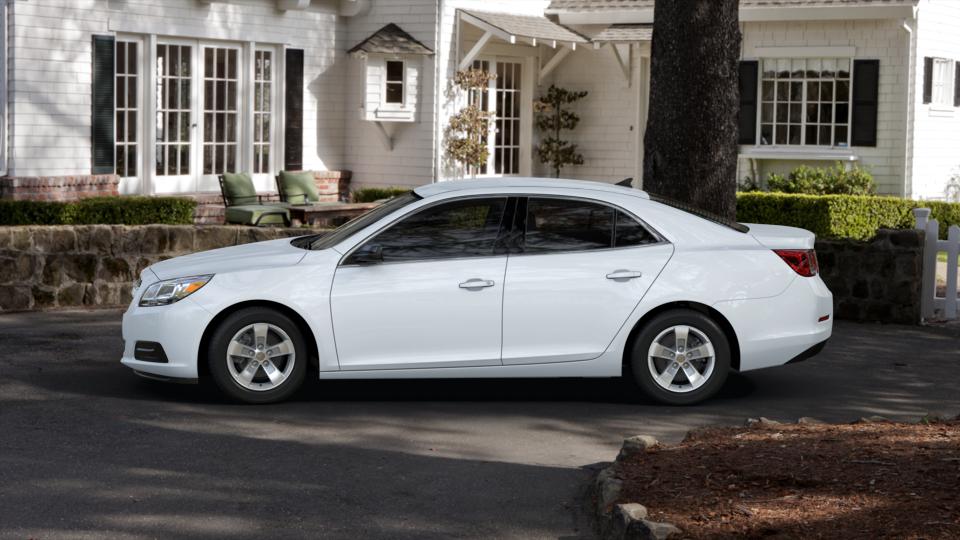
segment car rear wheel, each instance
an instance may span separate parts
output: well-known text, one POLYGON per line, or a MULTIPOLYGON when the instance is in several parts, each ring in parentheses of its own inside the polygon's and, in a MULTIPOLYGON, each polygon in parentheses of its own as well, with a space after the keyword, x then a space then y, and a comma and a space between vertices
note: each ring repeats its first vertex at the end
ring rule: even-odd
POLYGON ((726 380, 730 363, 730 350, 729 343, 723 331, 710 317, 693 310, 679 309, 662 313, 649 322, 634 340, 630 359, 633 376, 638 386, 650 397, 662 403, 673 405, 687 405, 700 402, 716 394, 726 380))
POLYGON ((297 325, 285 315, 272 309, 256 307, 240 310, 228 316, 216 329, 211 337, 207 357, 211 375, 218 387, 231 398, 248 403, 268 403, 281 401, 291 396, 302 384, 306 374, 307 351, 304 339, 297 325))

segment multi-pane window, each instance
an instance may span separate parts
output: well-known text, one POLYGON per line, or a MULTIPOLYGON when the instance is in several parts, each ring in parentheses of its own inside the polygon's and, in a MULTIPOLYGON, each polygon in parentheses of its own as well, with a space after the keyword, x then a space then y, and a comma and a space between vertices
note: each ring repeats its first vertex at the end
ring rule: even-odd
POLYGON ((138 43, 130 41, 116 41, 115 68, 115 160, 116 174, 122 177, 135 177, 139 174, 137 168, 138 160, 138 108, 139 104, 138 93, 138 43))
POLYGON ((385 102, 389 104, 403 104, 404 100, 404 62, 400 61, 388 60, 386 63, 386 72, 385 87, 386 97, 385 102))
POLYGON ((937 105, 949 107, 953 105, 954 99, 954 87, 955 78, 953 70, 955 65, 952 60, 940 58, 933 58, 933 72, 932 103, 937 105))
POLYGON ((219 174, 237 171, 237 152, 239 144, 238 115, 238 50, 233 48, 204 47, 204 84, 203 131, 204 135, 203 148, 203 175, 219 174))
POLYGON ((158 44, 156 66, 156 175, 190 175, 191 109, 192 46, 187 45, 158 44))
POLYGON ((764 59, 761 86, 761 133, 760 142, 764 145, 811 145, 844 147, 849 145, 850 92, 850 59, 825 58, 821 59, 764 59))
POLYGON ((268 174, 271 169, 270 154, 272 119, 273 65, 273 52, 259 49, 255 54, 254 85, 254 174, 268 174))
MULTIPOLYGON (((482 111, 489 111, 490 106, 489 104, 490 98, 488 90, 471 90, 468 97, 470 104, 477 107, 482 111)), ((477 60, 473 62, 472 69, 485 72, 489 72, 490 66, 490 62, 485 60, 477 60)), ((483 163, 478 169, 469 171, 472 174, 484 175, 488 173, 488 168, 487 163, 483 163)))

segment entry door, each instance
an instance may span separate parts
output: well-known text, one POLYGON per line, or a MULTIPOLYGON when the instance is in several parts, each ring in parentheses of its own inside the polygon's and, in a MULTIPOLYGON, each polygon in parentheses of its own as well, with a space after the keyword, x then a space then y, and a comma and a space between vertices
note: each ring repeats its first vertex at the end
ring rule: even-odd
POLYGON ((157 44, 155 70, 156 129, 155 138, 155 190, 160 193, 186 192, 197 191, 195 139, 196 117, 193 108, 195 96, 194 72, 196 45, 182 42, 161 42, 157 44))
POLYGON ((506 255, 496 252, 506 206, 507 198, 479 198, 442 203, 418 211, 365 242, 342 262, 335 275, 331 295, 331 309, 339 362, 342 370, 357 370, 487 366, 500 365, 502 305, 506 255))
POLYGON ((228 45, 209 45, 194 41, 158 41, 156 52, 155 81, 156 118, 155 151, 156 192, 166 193, 219 190, 217 175, 241 170, 239 157, 241 136, 240 113, 240 86, 242 82, 241 47, 228 45))
POLYGON ((510 256, 507 269, 504 309, 503 364, 509 365, 591 360, 605 351, 673 253, 672 245, 663 242, 627 212, 597 202, 575 199, 530 198, 526 210, 518 213, 522 220, 517 226, 526 231, 521 254, 510 256))

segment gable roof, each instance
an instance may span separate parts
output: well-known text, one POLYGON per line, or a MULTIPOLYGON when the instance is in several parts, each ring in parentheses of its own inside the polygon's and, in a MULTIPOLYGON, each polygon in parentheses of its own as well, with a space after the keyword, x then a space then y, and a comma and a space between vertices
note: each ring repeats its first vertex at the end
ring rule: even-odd
POLYGON ((651 41, 653 32, 652 25, 648 24, 614 24, 603 30, 592 38, 592 41, 597 44, 606 43, 626 43, 640 41, 651 41))
MULTIPOLYGON (((546 11, 548 13, 571 12, 593 12, 652 8, 655 0, 552 0, 546 11)), ((740 0, 741 7, 830 7, 890 5, 897 5, 914 4, 915 0, 740 0)))
POLYGON ((433 51, 414 38, 394 23, 390 23, 379 30, 349 50, 348 53, 362 52, 367 53, 432 55, 433 51))

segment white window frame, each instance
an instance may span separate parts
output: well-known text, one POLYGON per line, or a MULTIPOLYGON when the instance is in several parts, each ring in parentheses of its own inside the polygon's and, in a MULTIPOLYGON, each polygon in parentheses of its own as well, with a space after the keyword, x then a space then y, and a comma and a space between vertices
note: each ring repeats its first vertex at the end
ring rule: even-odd
MULTIPOLYGON (((760 148, 818 149, 847 149, 851 147, 854 79, 854 58, 845 56, 827 56, 819 57, 798 56, 794 57, 759 57, 759 64, 757 82, 757 91, 756 140, 753 147, 760 148), (776 143, 777 124, 776 116, 777 98, 777 82, 774 82, 774 113, 772 139, 769 144, 763 144, 763 125, 768 122, 763 122, 763 106, 765 102, 763 94, 763 84, 765 80, 770 80, 764 77, 764 64, 769 61, 778 62, 790 62, 792 72, 794 61, 809 61, 840 60, 848 62, 849 84, 847 101, 848 109, 846 121, 847 134, 846 141, 843 145, 837 145, 835 132, 838 125, 845 125, 836 123, 835 113, 831 115, 831 145, 811 144, 806 144, 806 132, 808 125, 806 117, 807 97, 807 83, 816 79, 809 79, 805 76, 796 80, 803 82, 801 106, 800 137, 800 144, 789 144, 789 135, 786 143, 776 143)), ((833 112, 838 104, 836 98, 836 78, 833 78, 833 98, 831 102, 833 112)), ((818 121, 815 125, 826 125, 818 121)), ((817 103, 828 103, 817 100, 817 103)))
POLYGON ((933 57, 933 64, 931 106, 939 109, 954 110, 954 104, 955 60, 938 57, 933 57))
MULTIPOLYGON (((117 35, 114 42, 118 48, 121 43, 136 45, 136 63, 137 67, 135 96, 137 100, 136 108, 130 108, 129 99, 125 101, 126 105, 125 110, 135 112, 136 126, 134 134, 136 138, 135 146, 137 147, 136 158, 133 164, 133 175, 123 177, 118 169, 116 172, 121 179, 136 183, 143 176, 144 164, 143 156, 145 149, 143 135, 145 130, 143 126, 144 104, 144 79, 145 75, 143 71, 145 65, 144 58, 145 53, 144 46, 144 40, 138 36, 131 36, 117 35)), ((115 93, 121 91, 116 86, 117 76, 117 59, 120 55, 115 52, 115 64, 114 71, 115 93)), ((114 163, 116 167, 117 148, 119 139, 119 133, 115 133, 114 163)), ((114 114, 115 118, 117 112, 115 95, 114 114)), ((130 134, 128 122, 126 131, 130 134)), ((115 119, 115 131, 117 130, 115 119)))
POLYGON ((160 36, 153 34, 116 34, 117 41, 137 42, 139 55, 138 86, 139 107, 137 113, 138 156, 136 166, 140 177, 123 180, 135 183, 126 191, 147 194, 218 190, 212 176, 203 174, 203 103, 204 63, 203 51, 205 47, 234 48, 238 50, 238 141, 236 167, 238 172, 253 172, 254 144, 253 134, 254 114, 253 91, 255 51, 269 51, 273 56, 272 65, 270 147, 269 172, 253 175, 258 190, 274 189, 274 176, 281 169, 283 150, 283 132, 282 103, 285 81, 283 77, 284 46, 276 44, 160 36), (155 88, 157 83, 156 66, 158 44, 191 46, 192 53, 191 80, 191 112, 190 175, 162 176, 156 173, 156 133, 157 97, 155 88))

